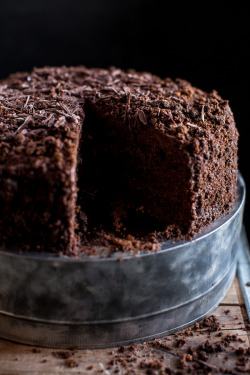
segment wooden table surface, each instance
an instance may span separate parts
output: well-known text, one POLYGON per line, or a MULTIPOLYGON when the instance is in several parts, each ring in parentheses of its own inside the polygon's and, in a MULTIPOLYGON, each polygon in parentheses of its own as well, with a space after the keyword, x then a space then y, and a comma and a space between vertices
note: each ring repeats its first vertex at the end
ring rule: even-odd
MULTIPOLYGON (((205 328, 188 331, 183 334, 167 336, 161 341, 166 346, 137 344, 134 348, 120 348, 100 350, 87 350, 67 351, 39 348, 18 344, 0 339, 0 375, 25 374, 29 375, 68 374, 102 374, 106 375, 113 374, 161 374, 170 373, 170 368, 173 374, 183 374, 188 373, 188 366, 185 367, 185 358, 182 353, 187 353, 189 345, 195 347, 209 339, 214 344, 228 335, 237 335, 237 339, 227 347, 225 351, 213 353, 205 360, 209 364, 204 366, 208 374, 217 373, 224 373, 226 367, 233 374, 240 374, 242 370, 250 375, 250 358, 244 366, 240 363, 239 355, 235 354, 235 347, 247 348, 250 344, 250 331, 245 309, 237 278, 236 278, 229 292, 213 314, 221 325, 218 331, 210 332, 205 328), (180 368, 180 361, 184 362, 184 367, 180 368)), ((198 365, 202 365, 202 361, 197 361, 198 365)))

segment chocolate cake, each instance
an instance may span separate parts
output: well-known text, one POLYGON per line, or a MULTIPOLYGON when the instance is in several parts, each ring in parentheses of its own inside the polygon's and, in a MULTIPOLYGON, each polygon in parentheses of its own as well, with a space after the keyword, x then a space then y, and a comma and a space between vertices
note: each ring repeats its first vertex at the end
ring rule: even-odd
POLYGON ((11 249, 63 252, 68 255, 75 254, 86 245, 116 243, 118 247, 124 241, 131 241, 139 248, 149 233, 160 233, 161 238, 191 238, 213 220, 228 212, 235 199, 237 175, 237 146, 238 134, 230 107, 215 91, 209 94, 191 86, 188 82, 181 80, 161 79, 148 73, 126 72, 112 67, 108 70, 80 67, 44 68, 35 69, 30 73, 16 73, 0 83, 0 246, 11 249))

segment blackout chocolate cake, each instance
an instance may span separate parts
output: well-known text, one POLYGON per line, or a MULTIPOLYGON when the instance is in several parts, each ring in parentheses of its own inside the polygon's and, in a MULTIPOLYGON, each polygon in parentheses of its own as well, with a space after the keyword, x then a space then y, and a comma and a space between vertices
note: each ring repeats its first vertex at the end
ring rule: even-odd
POLYGON ((30 73, 15 73, 0 84, 0 246, 4 248, 37 251, 49 251, 73 255, 94 245, 107 245, 115 248, 155 248, 152 244, 159 238, 191 238, 213 220, 228 212, 235 199, 237 175, 237 146, 238 134, 230 107, 216 92, 206 93, 181 80, 161 79, 148 73, 125 72, 114 67, 107 70, 80 67, 35 69, 30 73))

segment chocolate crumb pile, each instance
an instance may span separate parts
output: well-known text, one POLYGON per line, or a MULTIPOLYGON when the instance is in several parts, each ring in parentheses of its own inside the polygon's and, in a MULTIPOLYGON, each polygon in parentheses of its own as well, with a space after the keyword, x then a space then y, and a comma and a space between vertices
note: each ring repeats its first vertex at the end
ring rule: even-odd
POLYGON ((81 254, 96 256, 105 256, 118 251, 132 253, 155 251, 159 250, 159 242, 169 239, 190 239, 213 221, 229 211, 235 201, 237 173, 237 148, 238 134, 230 107, 216 92, 205 93, 183 80, 162 79, 147 72, 123 71, 113 67, 106 69, 89 69, 82 67, 54 67, 34 68, 30 73, 15 73, 0 83, 0 247, 25 251, 53 252, 59 255, 77 256, 81 254))
POLYGON ((52 355, 56 358, 63 359, 66 361, 64 363, 66 367, 75 368, 73 367, 78 367, 78 363, 76 359, 72 358, 77 352, 78 351, 70 350, 61 350, 59 351, 52 351, 52 355))
MULTIPOLYGON (((243 336, 238 335, 242 330, 232 334, 232 330, 228 331, 213 314, 200 322, 182 331, 163 338, 140 344, 135 344, 128 346, 122 346, 118 348, 101 350, 52 350, 44 356, 47 356, 40 363, 48 364, 51 356, 57 359, 56 365, 63 365, 66 369, 79 367, 79 374, 107 374, 134 375, 138 374, 155 375, 159 375, 170 374, 168 375, 203 374, 207 375, 214 374, 228 374, 237 375, 245 373, 250 373, 250 347, 248 347, 248 338, 247 334, 243 336)), ((32 353, 39 353, 43 356, 43 349, 33 348, 32 353)), ((223 313, 227 316, 227 311, 223 313)))
POLYGON ((116 350, 111 351, 112 359, 107 367, 111 374, 115 373, 134 374, 160 375, 167 374, 171 375, 192 374, 231 374, 250 373, 250 347, 244 349, 241 345, 246 341, 236 335, 224 334, 222 329, 216 317, 212 315, 211 316, 196 324, 192 327, 163 339, 159 339, 143 344, 135 344, 129 347, 122 347, 116 350), (195 344, 195 336, 197 334, 206 336, 203 343, 198 345, 195 344), (165 365, 171 359, 171 367, 165 365), (212 339, 211 334, 218 338, 216 340, 212 339), (231 367, 226 367, 228 362, 231 367))

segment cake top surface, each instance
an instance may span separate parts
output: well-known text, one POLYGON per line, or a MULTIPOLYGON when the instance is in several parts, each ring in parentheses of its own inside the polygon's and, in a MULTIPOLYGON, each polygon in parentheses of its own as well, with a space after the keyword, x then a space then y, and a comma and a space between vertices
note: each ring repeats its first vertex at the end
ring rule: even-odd
MULTIPOLYGON (((103 116, 111 115, 118 118, 124 116, 129 117, 132 126, 138 122, 145 125, 152 124, 164 132, 172 134, 185 133, 187 138, 189 133, 198 132, 204 130, 214 132, 220 127, 233 125, 232 114, 228 102, 222 99, 216 92, 206 93, 192 86, 186 81, 179 79, 173 80, 169 78, 163 79, 146 72, 138 73, 132 70, 125 71, 112 67, 108 69, 88 68, 81 66, 79 67, 63 67, 59 68, 53 67, 36 68, 30 73, 18 73, 11 75, 4 83, 7 91, 21 92, 25 101, 30 97, 48 97, 52 100, 81 101, 85 100, 90 101, 103 116)), ((0 98, 4 90, 2 86, 0 98)))
POLYGON ((19 89, 13 89, 5 85, 0 86, 0 161, 4 161, 5 167, 16 165, 20 163, 26 164, 28 168, 32 160, 36 165, 49 163, 52 156, 55 164, 62 160, 66 161, 71 158, 71 154, 68 150, 72 147, 77 134, 80 130, 80 127, 84 114, 77 101, 60 98, 55 99, 50 95, 39 94, 33 95, 26 95, 23 91, 25 84, 21 83, 19 89))

